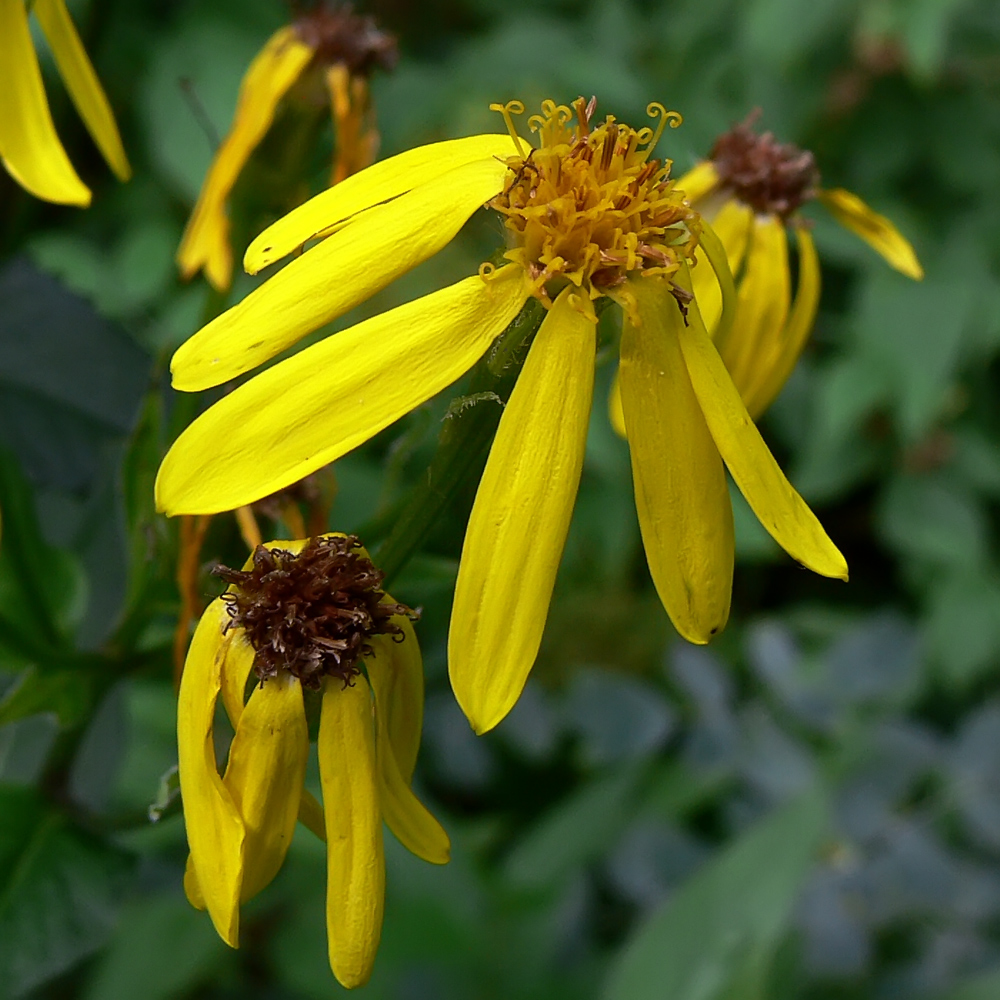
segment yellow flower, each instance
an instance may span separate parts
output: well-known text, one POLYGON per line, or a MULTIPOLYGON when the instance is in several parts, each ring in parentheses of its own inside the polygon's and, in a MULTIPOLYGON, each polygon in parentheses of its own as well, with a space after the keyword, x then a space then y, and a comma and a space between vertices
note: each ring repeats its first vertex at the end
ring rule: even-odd
POLYGON ((277 541, 258 547, 242 571, 220 570, 230 589, 207 608, 194 634, 181 681, 178 710, 179 775, 190 854, 184 886, 191 904, 208 911, 219 935, 232 947, 238 947, 240 905, 268 885, 282 865, 297 819, 328 843, 327 924, 330 965, 338 980, 348 988, 364 984, 370 975, 381 930, 384 896, 383 819, 408 850, 433 863, 448 862, 449 838, 410 789, 422 728, 423 680, 420 651, 406 611, 380 590, 382 578, 355 537, 328 535, 313 540, 277 541), (303 787, 310 742, 303 696, 322 701, 317 745, 323 805, 303 787), (235 731, 224 776, 218 774, 213 733, 216 702, 220 696, 235 731), (243 696, 252 669, 257 680, 248 700, 243 696))
MULTIPOLYGON (((820 297, 820 267, 808 224, 798 213, 801 206, 817 198, 841 225, 860 236, 894 268, 914 280, 921 280, 924 274, 911 245, 888 219, 874 212, 855 195, 843 189, 819 190, 819 176, 813 155, 790 144, 778 144, 769 132, 759 136, 750 128, 754 115, 718 139, 709 157, 677 181, 692 204, 708 217, 725 247, 732 273, 740 275, 736 319, 729 331, 719 331, 715 324, 721 310, 720 292, 713 273, 703 266, 693 269, 693 289, 709 330, 751 417, 755 420, 769 407, 789 377, 812 330, 820 297), (799 264, 798 290, 792 302, 787 231, 796 233, 799 264)), ((618 433, 626 434, 617 380, 612 387, 610 417, 618 433)))
MULTIPOLYGON (((85 207, 91 202, 91 192, 76 173, 56 133, 46 97, 38 61, 32 42, 24 0, 0 0, 0 158, 10 175, 27 191, 42 200, 85 207)), ((58 69, 79 114, 109 166, 121 181, 129 179, 131 172, 110 106, 63 0, 36 0, 28 5, 34 13, 49 44, 58 69)))
POLYGON ((156 484, 159 508, 171 514, 227 510, 273 492, 346 453, 450 384, 480 358, 533 294, 549 306, 499 424, 468 526, 457 580, 449 644, 450 675, 456 696, 477 732, 492 728, 515 703, 537 654, 581 472, 594 378, 596 319, 593 300, 606 295, 623 307, 622 386, 640 525, 653 582, 677 629, 692 642, 706 643, 727 622, 733 569, 733 521, 723 462, 769 532, 797 560, 820 574, 846 579, 846 562, 778 467, 749 417, 692 301, 687 264, 699 240, 732 288, 723 253, 651 151, 670 115, 658 104, 659 129, 634 130, 609 118, 593 127, 594 104, 579 98, 572 109, 547 101, 529 121, 542 143, 530 150, 509 124, 517 154, 510 156, 510 137, 483 135, 420 147, 371 167, 313 199, 264 232, 247 250, 246 265, 255 272, 321 232, 333 232, 183 344, 173 358, 174 387, 190 392, 233 379, 348 309, 444 246, 486 200, 507 219, 508 262, 340 332, 265 371, 224 397, 187 428, 164 459, 156 484))
POLYGON ((238 178, 252 153, 270 128, 281 103, 297 83, 305 101, 313 101, 316 82, 307 71, 320 70, 331 104, 336 129, 337 153, 331 177, 332 184, 369 165, 375 158, 379 138, 372 122, 366 77, 377 64, 391 69, 397 57, 395 38, 378 30, 372 17, 354 15, 348 7, 332 10, 321 4, 272 36, 251 63, 242 81, 233 123, 217 151, 176 254, 177 263, 183 277, 188 280, 202 268, 213 287, 224 292, 231 284, 233 267, 227 202, 238 178))

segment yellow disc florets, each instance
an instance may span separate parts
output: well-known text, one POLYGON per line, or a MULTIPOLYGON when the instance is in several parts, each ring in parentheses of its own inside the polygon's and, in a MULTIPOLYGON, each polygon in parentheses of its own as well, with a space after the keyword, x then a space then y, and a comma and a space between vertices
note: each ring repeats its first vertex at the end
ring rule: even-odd
POLYGON ((681 116, 653 103, 647 113, 659 118, 658 127, 636 130, 609 117, 594 128, 591 123, 597 101, 578 98, 571 108, 544 101, 541 114, 529 117, 529 129, 539 133, 540 147, 531 149, 517 134, 510 115, 524 113, 521 102, 490 106, 503 115, 519 153, 507 159, 513 175, 491 206, 505 216, 512 247, 504 257, 525 267, 536 295, 545 302, 569 282, 595 298, 621 285, 630 274, 672 276, 684 258, 692 259, 700 231, 700 217, 688 205, 670 177, 671 161, 649 158, 666 124, 680 125, 681 116))

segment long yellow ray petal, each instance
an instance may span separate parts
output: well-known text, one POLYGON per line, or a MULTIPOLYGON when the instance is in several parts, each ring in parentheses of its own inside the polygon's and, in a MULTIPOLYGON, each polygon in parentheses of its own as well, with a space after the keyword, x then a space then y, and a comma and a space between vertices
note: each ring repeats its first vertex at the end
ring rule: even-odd
POLYGON ((243 872, 244 824, 233 797, 217 771, 213 733, 215 708, 221 685, 221 666, 225 653, 226 640, 222 631, 228 618, 222 600, 216 600, 205 611, 192 638, 181 682, 178 701, 178 729, 179 778, 192 865, 199 890, 217 931, 224 941, 232 947, 238 946, 240 888, 243 872))
MULTIPOLYGON (((731 274, 736 276, 742 264, 753 223, 753 213, 751 208, 730 197, 725 202, 710 223, 725 250, 731 274)), ((704 251, 700 246, 696 252, 697 265, 691 270, 692 289, 697 299, 707 329, 716 337, 716 329, 722 310, 722 294, 718 278, 710 263, 705 257, 704 251)))
POLYGON ((526 297, 521 269, 511 265, 486 282, 477 275, 342 331, 263 372, 215 404, 186 429, 166 455, 155 486, 159 508, 172 514, 195 510, 227 511, 279 490, 345 454, 454 381, 478 360, 496 337, 517 314, 526 297))
POLYGON ((903 236, 889 219, 875 212, 856 195, 844 189, 821 190, 818 197, 839 223, 856 234, 866 242, 894 268, 914 280, 922 280, 924 272, 910 242, 903 236))
POLYGON ((711 161, 707 160, 701 162, 679 178, 676 185, 677 189, 685 192, 688 202, 692 204, 705 197, 719 185, 719 179, 716 169, 711 161))
POLYGON ((723 464, 692 387, 678 341, 685 320, 666 282, 641 279, 632 283, 641 325, 633 325, 626 313, 621 344, 622 399, 640 527, 651 575, 662 602, 679 633, 691 642, 703 644, 723 629, 729 616, 734 562, 733 516, 723 464))
POLYGON ((446 864, 450 859, 450 841, 442 826, 417 797, 401 772, 385 725, 377 717, 377 751, 382 812, 386 823, 403 846, 420 858, 434 864, 446 864))
POLYGON ((735 321, 729 336, 718 348, 735 385, 744 399, 749 390, 761 377, 776 345, 781 341, 789 311, 791 291, 787 238, 784 223, 778 216, 757 216, 747 254, 746 269, 739 287, 739 302, 735 321))
POLYGON ((227 715, 234 730, 238 727, 244 707, 244 697, 248 678, 253 665, 255 653, 241 629, 231 629, 230 635, 221 669, 222 673, 221 695, 227 715))
POLYGON ((371 212, 303 254, 189 339, 173 356, 171 367, 175 389, 195 391, 217 385, 253 368, 361 302, 446 246, 473 213, 500 190, 508 167, 499 161, 483 160, 459 168, 371 212))
POLYGON ((728 251, 710 224, 703 218, 698 250, 711 267, 719 289, 721 303, 713 334, 717 344, 724 345, 729 338, 738 310, 738 302, 733 273, 730 267, 728 251))
POLYGON ((594 379, 595 317, 570 286, 561 292, 540 327, 502 417, 475 500, 464 541, 449 630, 449 669, 454 694, 474 729, 481 735, 501 721, 518 699, 538 651, 582 469, 594 379))
POLYGON ((370 641, 375 654, 369 670, 369 677, 379 709, 379 725, 385 728, 403 777, 409 783, 412 779, 421 740, 424 700, 424 679, 421 653, 412 624, 405 616, 394 616, 390 621, 403 629, 404 638, 401 643, 388 636, 376 636, 370 641))
POLYGON ((504 159, 512 153, 510 136, 505 135, 479 135, 433 143, 417 147, 377 163, 329 188, 293 210, 274 223, 252 241, 244 256, 244 269, 252 275, 286 256, 309 240, 358 213, 393 199, 435 179, 453 169, 479 160, 504 159))
POLYGON ((689 324, 679 327, 679 340, 692 385, 713 438, 734 480, 763 526, 793 558, 818 574, 847 580, 847 563, 827 535, 818 520, 783 474, 750 418, 726 367, 705 330, 696 302, 689 305, 689 324))
POLYGON ((32 42, 24 0, 0 0, 0 34, 3 56, 0 60, 0 159, 13 178, 32 195, 47 201, 84 207, 90 205, 91 193, 77 175, 57 135, 44 90, 41 73, 32 42))
POLYGON ((758 366, 759 378, 743 397, 751 418, 755 420, 767 409, 781 390, 793 370, 813 327, 819 302, 821 287, 821 273, 818 257, 811 234, 805 226, 798 226, 796 230, 799 254, 799 276, 797 293, 788 321, 779 343, 775 344, 771 355, 758 366))
POLYGON ((32 8, 51 48, 59 71, 76 109, 109 166, 120 181, 127 181, 131 176, 131 171, 110 104, 63 0, 34 0, 32 8))
POLYGON ((228 290, 232 279, 233 257, 230 242, 230 226, 226 203, 239 175, 250 156, 272 124, 277 107, 281 99, 299 78, 314 55, 314 50, 299 39, 293 27, 287 26, 277 31, 254 58, 242 80, 233 122, 228 133, 217 150, 175 257, 183 278, 188 279, 203 267, 209 281, 218 290, 228 290))
POLYGON ((250 899, 270 883, 280 868, 290 845, 297 819, 309 748, 309 739, 301 685, 295 677, 274 677, 259 685, 254 691, 241 715, 231 747, 224 780, 243 819, 246 832, 241 902, 250 899))
POLYGON ((346 989, 365 984, 370 976, 381 932, 384 903, 385 870, 370 687, 362 676, 346 688, 336 679, 327 680, 324 690, 318 743, 318 751, 327 837, 328 875, 326 904, 329 959, 333 974, 346 989))

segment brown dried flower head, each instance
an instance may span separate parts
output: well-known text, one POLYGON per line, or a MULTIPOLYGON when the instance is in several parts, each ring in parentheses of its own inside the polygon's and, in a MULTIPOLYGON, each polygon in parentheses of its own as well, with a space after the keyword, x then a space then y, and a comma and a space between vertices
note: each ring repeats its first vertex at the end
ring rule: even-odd
POLYGON ((819 184, 819 174, 813 154, 794 145, 778 143, 771 132, 756 134, 751 127, 760 113, 756 112, 718 138, 709 156, 719 176, 721 185, 760 214, 773 214, 786 218, 815 195, 819 184))
POLYGON ((231 586, 223 596, 231 621, 227 628, 241 628, 256 652, 254 670, 262 681, 286 671, 299 679, 305 688, 318 689, 324 677, 334 676, 348 686, 360 672, 360 661, 373 653, 369 640, 376 635, 391 635, 395 641, 403 641, 403 630, 390 619, 397 615, 416 616, 405 605, 384 601, 383 574, 372 564, 355 536, 326 536, 311 539, 298 554, 283 549, 258 546, 254 552, 251 568, 243 572, 219 565, 214 572, 231 586))
POLYGON ((377 67, 390 72, 398 62, 398 44, 394 35, 379 28, 373 16, 355 14, 350 4, 332 6, 321 2, 312 9, 301 13, 296 17, 295 28, 302 41, 316 50, 315 60, 324 64, 343 64, 352 76, 369 76, 377 67))

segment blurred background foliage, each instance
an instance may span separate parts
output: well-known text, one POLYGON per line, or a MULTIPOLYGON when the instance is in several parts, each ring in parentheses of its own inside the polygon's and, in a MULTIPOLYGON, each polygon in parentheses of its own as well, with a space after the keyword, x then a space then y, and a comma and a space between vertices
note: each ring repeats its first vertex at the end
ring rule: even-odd
MULTIPOLYGON (((611 433, 604 406, 613 352, 603 358, 581 492, 539 663, 519 707, 493 734, 475 739, 450 694, 444 669, 448 602, 470 496, 459 497, 393 587, 396 597, 421 608, 429 703, 418 783, 454 837, 454 861, 436 870, 391 844, 385 933, 373 981, 360 995, 387 1000, 785 1000, 986 1000, 1000 995, 1000 388, 1000 7, 991 0, 422 0, 385 0, 367 5, 401 40, 399 69, 373 81, 384 155, 432 139, 500 128, 489 102, 598 95, 601 109, 638 124, 650 99, 682 111, 686 123, 660 147, 681 172, 707 152, 715 136, 759 106, 763 126, 816 152, 826 186, 845 186, 894 219, 915 244, 928 278, 915 287, 816 212, 825 288, 815 335, 791 382, 762 423, 766 438, 851 562, 849 586, 799 571, 737 506, 738 563, 732 623, 710 649, 676 638, 646 576, 633 505, 626 446, 611 433)), ((112 1000, 227 997, 324 998, 341 992, 325 964, 322 845, 301 830, 280 878, 247 908, 243 949, 231 953, 183 898, 184 833, 172 787, 174 704, 171 670, 177 528, 153 514, 150 481, 167 442, 206 400, 172 396, 165 373, 170 351, 222 306, 202 282, 179 283, 172 256, 248 61, 289 13, 278 0, 84 0, 70 5, 120 120, 136 179, 121 187, 111 180, 57 85, 48 88, 60 132, 96 199, 86 213, 38 203, 0 176, 0 997, 112 1000)), ((449 399, 439 398, 337 464, 332 526, 376 543, 396 502, 427 468, 449 399)), ((500 224, 477 216, 450 248, 341 321, 341 326, 467 273, 495 249, 500 224)), ((275 152, 263 147, 234 203, 248 230, 322 186, 331 138, 295 178, 274 177, 275 152)), ((218 592, 207 564, 245 557, 234 525, 218 517, 205 540, 204 595, 218 592)), ((239 278, 231 302, 253 286, 239 278)))

